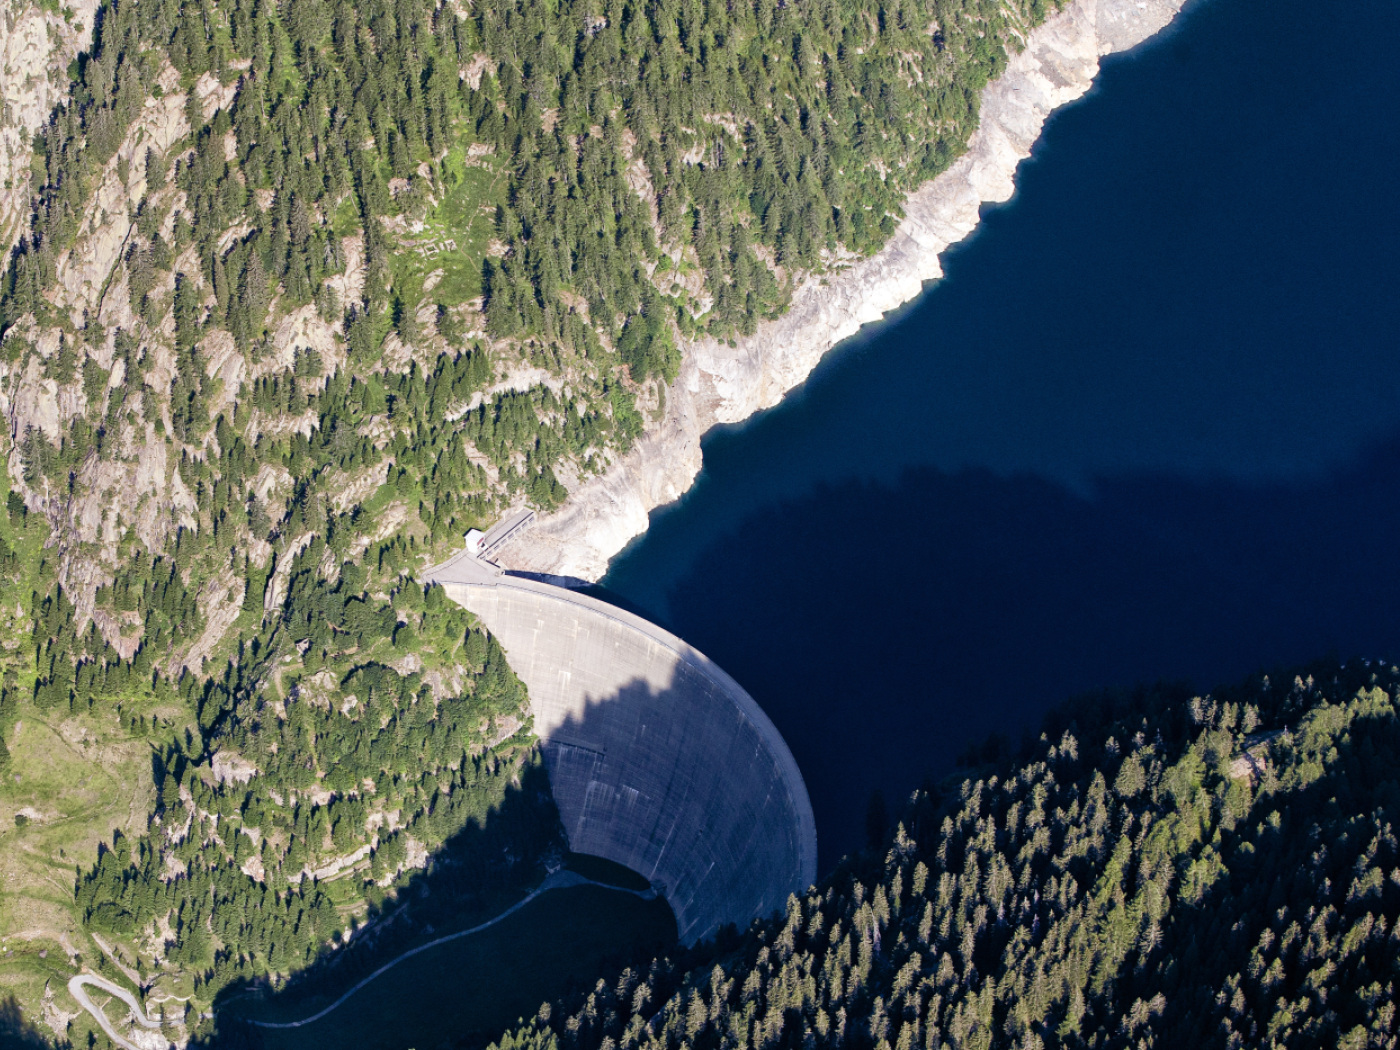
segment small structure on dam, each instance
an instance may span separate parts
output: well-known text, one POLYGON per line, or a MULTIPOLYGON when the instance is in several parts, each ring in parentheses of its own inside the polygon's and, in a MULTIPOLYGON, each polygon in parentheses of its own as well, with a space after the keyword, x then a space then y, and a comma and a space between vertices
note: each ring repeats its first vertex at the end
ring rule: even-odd
MULTIPOLYGON (((499 640, 526 687, 555 797, 572 850, 614 860, 649 878, 671 905, 683 943, 694 943, 730 921, 738 925, 781 908, 788 894, 805 889, 816 876, 816 832, 806 786, 787 746, 767 716, 734 680, 694 648, 648 621, 576 591, 506 573, 493 563, 464 552, 428 573, 449 596, 476 614, 499 640)), ((512 518, 513 531, 529 526, 512 518)))

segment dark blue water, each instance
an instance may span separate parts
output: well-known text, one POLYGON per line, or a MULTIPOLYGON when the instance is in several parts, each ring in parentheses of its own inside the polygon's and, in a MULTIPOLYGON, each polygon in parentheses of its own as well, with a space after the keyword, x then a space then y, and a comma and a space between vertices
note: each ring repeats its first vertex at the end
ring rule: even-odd
POLYGON ((1400 656, 1400 215, 1400 64, 1394 59, 1400 4, 1370 0, 1341 4, 1204 0, 1159 41, 1107 63, 1095 93, 1053 118, 1009 205, 988 211, 976 236, 944 258, 948 277, 900 315, 841 346, 786 403, 743 426, 710 435, 700 482, 680 504, 654 514, 650 531, 615 561, 606 588, 706 651, 753 693, 789 741, 812 791, 825 863, 861 840, 871 790, 897 799, 993 730, 1015 736, 1073 692, 1163 678, 1190 679, 1203 689, 1263 668, 1335 653, 1400 656))

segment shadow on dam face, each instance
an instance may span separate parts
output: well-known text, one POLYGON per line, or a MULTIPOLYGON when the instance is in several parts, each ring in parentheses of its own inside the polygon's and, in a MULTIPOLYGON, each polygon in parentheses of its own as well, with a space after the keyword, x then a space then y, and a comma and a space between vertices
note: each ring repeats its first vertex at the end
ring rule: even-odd
POLYGON ((673 908, 681 941, 693 944, 729 922, 740 926, 781 908, 789 894, 804 890, 816 876, 816 832, 805 784, 787 746, 762 710, 724 671, 686 643, 648 621, 585 595, 535 580, 502 575, 465 556, 440 566, 432 574, 450 596, 476 614, 503 645, 511 666, 526 685, 553 792, 570 848, 620 863, 648 878, 673 908))
POLYGON ((583 717, 569 716, 543 739, 542 751, 565 833, 573 851, 607 858, 643 875, 674 909, 680 939, 689 944, 712 933, 726 921, 743 926, 750 918, 779 909, 789 893, 802 890, 812 879, 800 870, 801 841, 782 784, 775 784, 773 767, 746 729, 739 710, 718 705, 698 718, 677 717, 677 708, 694 704, 693 682, 658 690, 638 678, 610 697, 587 701, 583 717))

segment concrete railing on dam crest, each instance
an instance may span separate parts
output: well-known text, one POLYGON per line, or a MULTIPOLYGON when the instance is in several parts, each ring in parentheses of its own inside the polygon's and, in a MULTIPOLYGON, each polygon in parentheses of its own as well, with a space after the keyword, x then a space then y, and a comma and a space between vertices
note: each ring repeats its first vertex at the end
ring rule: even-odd
POLYGON ((555 798, 572 850, 613 859, 650 879, 672 907, 683 943, 694 943, 730 921, 742 927, 751 919, 781 909, 788 894, 804 890, 816 876, 816 832, 806 786, 785 742, 762 710, 724 671, 688 644, 645 620, 586 595, 532 579, 503 574, 497 567, 464 553, 431 570, 429 578, 476 615, 501 643, 514 670, 526 685, 555 798))

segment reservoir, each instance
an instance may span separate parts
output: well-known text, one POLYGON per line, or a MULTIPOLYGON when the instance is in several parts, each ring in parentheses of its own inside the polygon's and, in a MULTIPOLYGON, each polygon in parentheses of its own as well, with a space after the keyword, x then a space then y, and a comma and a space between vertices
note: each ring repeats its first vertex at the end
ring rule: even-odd
POLYGON ((1329 654, 1400 659, 1400 143, 1400 66, 1393 58, 1400 6, 1367 0, 1323 10, 1300 1, 1201 0, 1145 48, 1107 61, 1093 93, 1052 118, 1008 205, 988 210, 976 234, 944 257, 947 277, 900 313, 843 344, 779 407, 706 439, 702 475, 686 498, 653 514, 649 531, 617 558, 603 584, 608 597, 671 629, 724 667, 765 709, 792 748, 812 796, 824 869, 864 839, 867 802, 877 788, 895 807, 920 781, 952 772, 957 756, 996 732, 1015 739, 1071 694, 1165 679, 1188 680, 1200 689, 1329 654))

